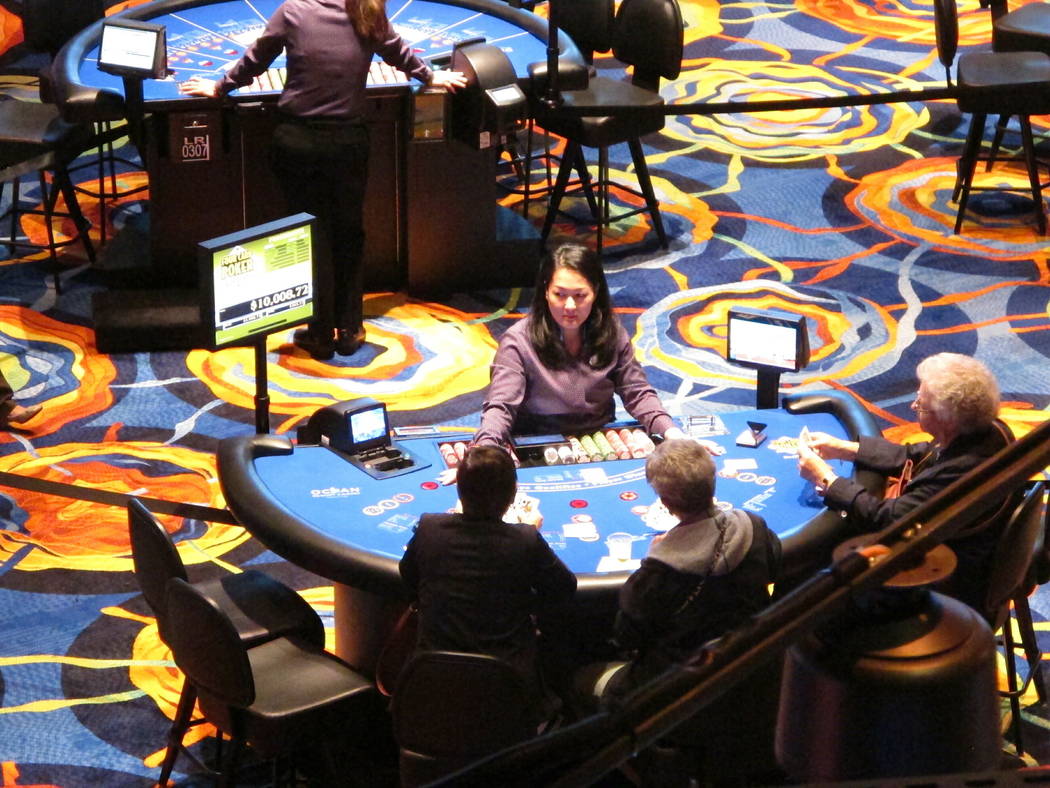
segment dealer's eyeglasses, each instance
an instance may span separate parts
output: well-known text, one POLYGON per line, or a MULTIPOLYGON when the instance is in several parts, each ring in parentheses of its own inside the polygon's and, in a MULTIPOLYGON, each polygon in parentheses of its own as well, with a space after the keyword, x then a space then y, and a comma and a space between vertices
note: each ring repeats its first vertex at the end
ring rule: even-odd
POLYGON ((910 404, 911 409, 919 413, 924 413, 929 412, 930 409, 921 403, 917 396, 916 399, 910 404))

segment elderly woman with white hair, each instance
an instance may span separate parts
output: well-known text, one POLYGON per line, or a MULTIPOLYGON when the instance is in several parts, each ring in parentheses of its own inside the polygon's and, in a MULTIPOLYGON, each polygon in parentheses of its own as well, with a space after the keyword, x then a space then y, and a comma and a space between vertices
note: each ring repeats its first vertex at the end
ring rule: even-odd
MULTIPOLYGON (((822 433, 812 433, 799 444, 799 474, 815 484, 827 507, 844 512, 856 532, 879 530, 926 501, 1009 444, 1014 438, 1008 427, 997 419, 999 404, 998 384, 986 366, 972 357, 953 353, 940 353, 924 359, 917 368, 918 392, 911 406, 917 414, 920 428, 932 436, 932 441, 900 445, 876 436, 862 436, 859 441, 847 441, 822 433), (896 478, 884 497, 875 496, 853 480, 837 477, 825 460, 840 459, 854 462, 856 466, 896 478)), ((989 561, 1005 518, 1000 522, 989 522, 986 527, 946 543, 955 550, 959 564, 947 592, 973 605, 981 606, 989 561)), ((974 522, 991 516, 1011 494, 1006 490, 1001 498, 986 501, 974 522)))

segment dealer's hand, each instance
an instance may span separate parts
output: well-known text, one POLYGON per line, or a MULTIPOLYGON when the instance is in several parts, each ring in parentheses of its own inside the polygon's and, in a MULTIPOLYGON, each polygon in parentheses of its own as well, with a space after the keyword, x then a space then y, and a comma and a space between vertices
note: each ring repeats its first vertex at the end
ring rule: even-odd
POLYGON ((213 98, 218 97, 218 88, 219 84, 216 80, 211 80, 198 76, 194 76, 185 82, 179 83, 178 89, 181 94, 213 98))
POLYGON ((438 70, 432 71, 432 75, 428 85, 435 88, 442 88, 452 92, 467 86, 467 81, 466 76, 462 73, 457 71, 438 70))
POLYGON ((455 483, 457 479, 457 468, 448 468, 440 471, 438 478, 439 483, 446 486, 455 483))

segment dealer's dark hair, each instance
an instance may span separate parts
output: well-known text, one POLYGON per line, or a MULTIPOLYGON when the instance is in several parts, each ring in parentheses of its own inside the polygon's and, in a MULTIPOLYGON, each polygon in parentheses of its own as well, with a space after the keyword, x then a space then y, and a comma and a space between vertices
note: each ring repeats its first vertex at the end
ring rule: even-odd
POLYGON ((613 312, 607 281, 600 260, 594 251, 580 244, 566 243, 558 246, 546 254, 541 263, 535 286, 529 324, 530 340, 540 359, 550 369, 566 368, 571 361, 560 337, 560 329, 552 317, 547 300, 547 290, 556 271, 563 268, 577 272, 588 282, 595 294, 595 299, 589 316, 582 326, 583 356, 590 366, 597 368, 611 364, 615 351, 619 321, 613 312))
POLYGON ((516 473, 513 461, 504 449, 490 445, 480 445, 468 449, 457 471, 457 481, 458 491, 464 514, 473 519, 499 519, 513 502, 516 491, 516 473))

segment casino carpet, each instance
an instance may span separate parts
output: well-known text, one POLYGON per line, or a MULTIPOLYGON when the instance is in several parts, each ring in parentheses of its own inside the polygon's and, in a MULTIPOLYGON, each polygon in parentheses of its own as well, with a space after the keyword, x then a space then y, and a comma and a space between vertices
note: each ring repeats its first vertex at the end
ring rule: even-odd
MULTIPOLYGON (((948 349, 977 355, 993 369, 1002 385, 1005 416, 1020 434, 1045 418, 1050 389, 1047 240, 1036 235, 1024 200, 974 199, 981 216, 953 236, 952 182, 965 128, 952 102, 929 102, 763 114, 670 117, 664 132, 646 140, 648 159, 671 239, 671 249, 659 250, 640 217, 610 231, 607 267, 618 310, 654 383, 673 413, 695 400, 714 413, 753 405, 753 377, 721 359, 726 310, 740 304, 804 313, 809 319, 814 357, 806 371, 784 377, 785 388, 846 390, 874 415, 889 438, 913 436, 914 365, 927 354, 948 349)), ((0 609, 5 611, 0 642, 0 785, 147 786, 155 774, 178 689, 177 675, 134 583, 122 510, 6 488, 0 499, 0 609)), ((212 454, 219 438, 253 430, 254 367, 248 350, 100 354, 95 350, 89 299, 105 282, 73 252, 62 259, 62 294, 56 295, 41 254, 0 261, 0 365, 24 402, 44 405, 28 431, 0 431, 0 470, 92 488, 222 506, 212 454)), ((662 90, 669 102, 849 94, 939 85, 944 77, 934 54, 932 3, 917 0, 867 5, 856 0, 699 1, 685 3, 687 47, 682 75, 662 90)), ((292 350, 289 335, 274 335, 267 346, 274 431, 287 434, 322 405, 366 394, 387 402, 395 424, 476 425, 489 362, 500 333, 522 314, 529 291, 503 290, 457 294, 437 304, 394 294, 372 294, 366 302, 368 345, 356 356, 318 363, 292 350)), ((196 577, 256 565, 294 584, 330 619, 331 587, 276 558, 238 528, 169 518, 168 523, 196 577)), ((0 72, 5 97, 32 101, 37 84, 24 62, 17 0, 0 0, 0 72)), ((964 0, 961 26, 965 48, 989 41, 988 17, 975 0, 964 0)), ((112 210, 118 229, 142 207, 140 193, 112 210)), ((1028 720, 1047 742, 1045 713, 1032 705, 1028 720)), ((613 150, 614 174, 630 175, 627 150, 613 150)), ((1041 590, 1033 599, 1040 618, 1050 618, 1050 597, 1041 590)), ((1018 172, 1003 168, 987 178, 1022 183, 1018 172)), ((83 197, 84 208, 97 227, 98 204, 83 197)), ((141 171, 122 174, 125 186, 144 182, 141 171)), ((565 223, 558 231, 584 239, 589 233, 565 223)), ((26 230, 40 238, 42 227, 26 222, 26 230)), ((607 57, 598 68, 614 73, 607 57)))

